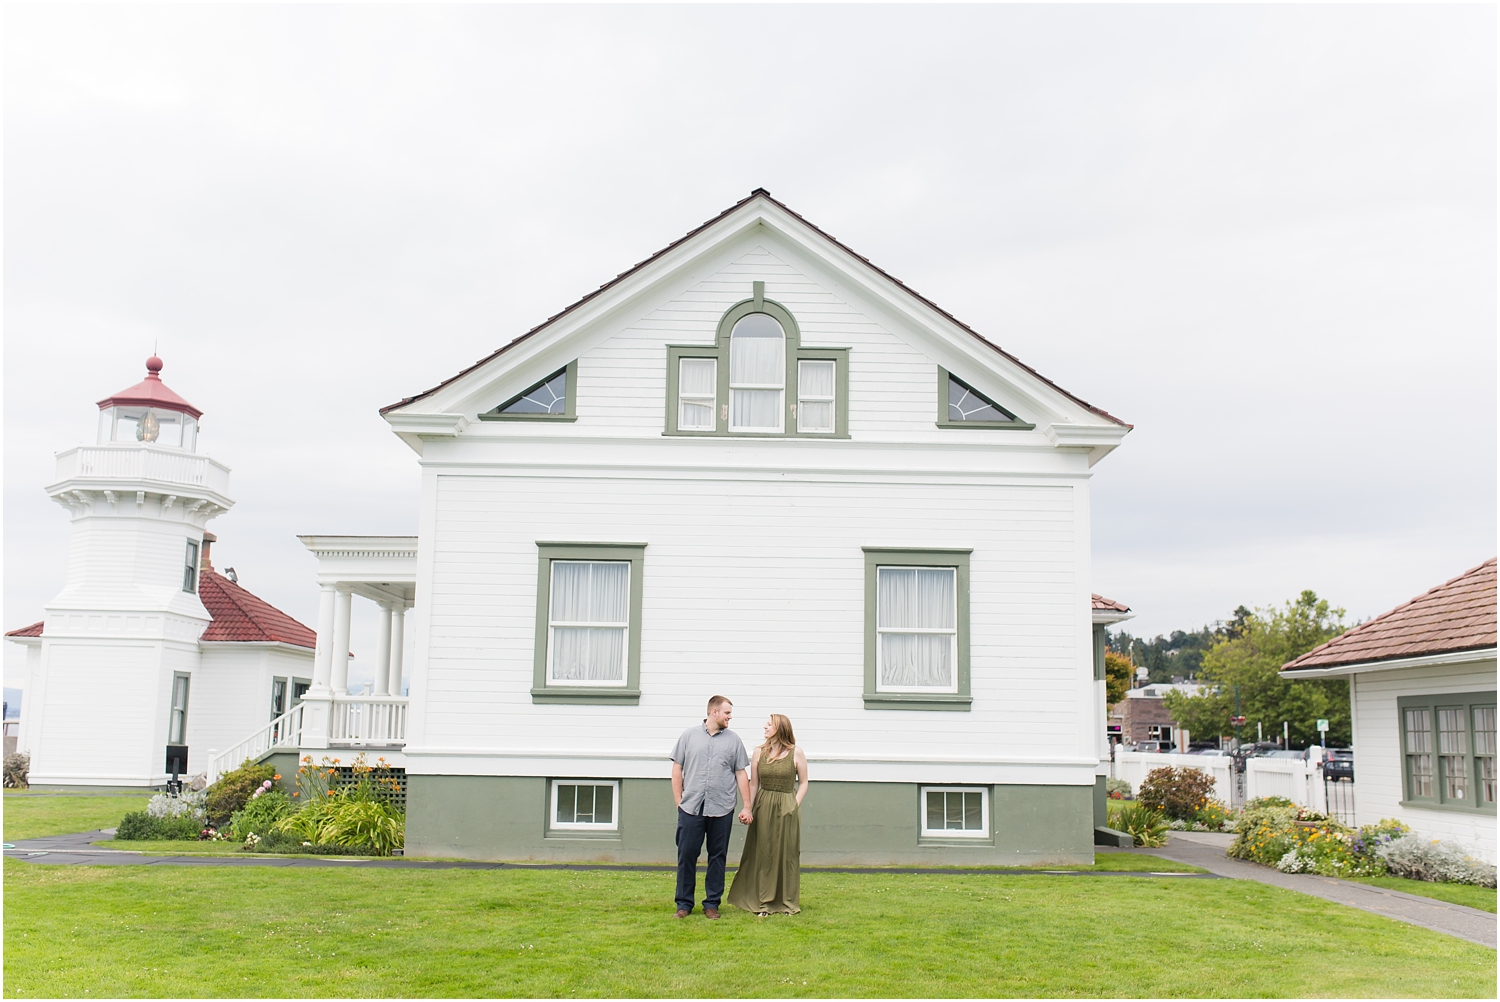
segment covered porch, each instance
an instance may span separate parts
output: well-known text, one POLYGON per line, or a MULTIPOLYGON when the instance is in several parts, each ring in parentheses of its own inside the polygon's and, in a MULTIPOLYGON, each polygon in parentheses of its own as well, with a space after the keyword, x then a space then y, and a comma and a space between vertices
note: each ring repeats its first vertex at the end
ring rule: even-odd
POLYGON ((404 768, 408 700, 403 694, 405 614, 416 602, 417 536, 327 536, 309 535, 298 537, 318 561, 317 579, 321 591, 312 687, 289 710, 229 749, 210 750, 207 780, 209 784, 247 759, 259 759, 273 752, 295 752, 298 757, 339 759, 345 766, 360 753, 383 758, 391 766, 404 768), (352 609, 355 596, 377 604, 378 612, 371 692, 354 695, 349 690, 350 640, 352 609))

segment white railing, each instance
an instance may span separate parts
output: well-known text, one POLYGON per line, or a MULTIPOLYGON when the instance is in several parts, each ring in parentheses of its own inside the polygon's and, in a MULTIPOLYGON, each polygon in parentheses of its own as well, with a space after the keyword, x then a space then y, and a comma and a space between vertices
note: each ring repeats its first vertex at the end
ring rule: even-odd
POLYGON ((204 487, 222 494, 228 491, 229 469, 208 457, 168 448, 139 445, 80 446, 57 455, 56 481, 75 478, 114 479, 181 484, 204 487))
POLYGON ((1215 781, 1212 797, 1227 804, 1231 803, 1235 784, 1232 769, 1232 759, 1226 755, 1190 755, 1171 753, 1133 752, 1116 748, 1111 767, 1111 777, 1129 782, 1133 793, 1138 793, 1142 782, 1150 771, 1165 767, 1196 768, 1208 773, 1215 781))
POLYGON ((300 747, 304 704, 299 703, 286 713, 272 720, 264 727, 228 750, 210 755, 207 772, 207 781, 210 785, 226 772, 236 768, 247 759, 254 759, 277 747, 300 747))
POLYGON ((398 696, 367 696, 355 697, 339 696, 334 699, 329 732, 330 746, 403 746, 406 739, 407 698, 398 696))

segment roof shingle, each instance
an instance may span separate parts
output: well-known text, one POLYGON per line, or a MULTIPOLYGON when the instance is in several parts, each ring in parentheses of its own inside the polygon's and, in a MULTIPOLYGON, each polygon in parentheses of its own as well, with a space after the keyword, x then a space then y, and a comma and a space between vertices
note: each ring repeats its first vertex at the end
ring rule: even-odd
POLYGON ((1102 596, 1096 593, 1092 593, 1092 610, 1104 611, 1129 612, 1129 607, 1124 604, 1102 596))
POLYGON ((44 625, 44 621, 40 621, 29 626, 25 627, 5 633, 6 637, 41 637, 44 625))
POLYGON ((1497 562, 1494 558, 1367 622, 1357 626, 1283 666, 1284 671, 1324 668, 1496 647, 1497 639, 1497 562))
POLYGON ((201 642, 276 642, 312 649, 316 649, 316 633, 291 617, 210 568, 204 568, 200 578, 199 596, 213 620, 200 638, 201 642))

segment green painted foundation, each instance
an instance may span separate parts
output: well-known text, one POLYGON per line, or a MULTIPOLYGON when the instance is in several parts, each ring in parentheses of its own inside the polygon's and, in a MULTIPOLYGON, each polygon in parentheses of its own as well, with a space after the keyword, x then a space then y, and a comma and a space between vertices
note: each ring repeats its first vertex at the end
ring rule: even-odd
MULTIPOLYGON (((1093 861, 1095 792, 1103 786, 998 785, 990 787, 991 829, 986 838, 924 838, 920 831, 919 788, 916 784, 813 782, 802 809, 802 864, 807 865, 1016 865, 1089 863, 1093 861)), ((674 863, 676 814, 668 780, 626 779, 619 786, 619 831, 606 834, 548 831, 547 779, 536 777, 484 777, 408 775, 406 856, 495 860, 578 861, 674 863)), ((730 862, 737 860, 744 840, 744 826, 736 824, 730 846, 730 862)))
POLYGON ((1093 792, 1093 814, 1095 827, 1108 826, 1107 790, 1106 785, 1106 777, 1097 775, 1093 792))

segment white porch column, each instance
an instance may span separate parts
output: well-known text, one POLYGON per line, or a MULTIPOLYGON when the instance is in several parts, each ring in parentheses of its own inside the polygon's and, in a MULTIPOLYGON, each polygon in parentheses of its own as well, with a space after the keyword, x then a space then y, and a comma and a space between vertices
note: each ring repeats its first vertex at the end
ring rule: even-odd
POLYGON ((388 676, 389 680, 389 692, 393 695, 400 695, 402 691, 403 659, 404 655, 404 620, 407 607, 405 602, 399 602, 392 608, 391 625, 391 641, 388 676))
POLYGON ((390 662, 392 634, 392 619, 394 610, 389 603, 381 602, 379 606, 380 614, 374 665, 374 675, 372 689, 372 694, 378 696, 389 695, 390 662))
POLYGON ((348 586, 336 586, 331 677, 330 682, 333 692, 337 695, 346 695, 348 691, 348 673, 352 595, 348 586))
POLYGON ((330 676, 334 645, 333 638, 335 615, 335 587, 330 584, 321 585, 313 683, 309 695, 327 694, 330 690, 330 676))

